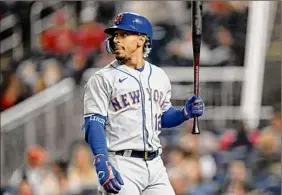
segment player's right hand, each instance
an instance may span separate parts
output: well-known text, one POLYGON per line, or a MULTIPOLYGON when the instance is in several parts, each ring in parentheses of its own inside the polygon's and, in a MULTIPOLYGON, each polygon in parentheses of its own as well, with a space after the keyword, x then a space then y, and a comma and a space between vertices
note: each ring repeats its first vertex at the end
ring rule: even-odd
POLYGON ((107 192, 115 194, 118 194, 121 188, 121 185, 124 185, 124 183, 120 175, 117 171, 108 160, 108 158, 103 154, 98 154, 100 155, 96 155, 95 158, 94 165, 95 165, 98 178, 101 185, 107 192))

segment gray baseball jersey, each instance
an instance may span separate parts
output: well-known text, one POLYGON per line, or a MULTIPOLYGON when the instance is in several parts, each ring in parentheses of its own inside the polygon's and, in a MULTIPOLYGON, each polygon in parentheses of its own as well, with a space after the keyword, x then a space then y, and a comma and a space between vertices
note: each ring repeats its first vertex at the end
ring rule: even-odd
POLYGON ((125 65, 120 65, 116 60, 95 73, 89 80, 85 86, 84 105, 84 116, 99 114, 107 117, 105 128, 108 151, 116 151, 128 149, 142 151, 154 151, 161 148, 160 141, 158 137, 160 133, 161 123, 161 117, 164 112, 170 108, 171 104, 170 100, 171 96, 171 86, 169 78, 162 69, 146 61, 143 71, 136 70, 125 65))

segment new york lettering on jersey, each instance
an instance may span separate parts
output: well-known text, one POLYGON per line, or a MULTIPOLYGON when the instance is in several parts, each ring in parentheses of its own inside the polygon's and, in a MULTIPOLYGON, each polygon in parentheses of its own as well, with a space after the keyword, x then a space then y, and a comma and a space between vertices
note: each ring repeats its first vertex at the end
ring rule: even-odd
MULTIPOLYGON (((126 108, 135 104, 140 104, 141 102, 140 91, 139 89, 134 91, 119 95, 118 97, 114 97, 111 99, 111 103, 113 107, 116 112, 122 109, 126 108)), ((164 100, 163 97, 164 92, 157 90, 159 89, 154 89, 146 88, 146 101, 152 101, 152 100, 160 106, 161 106, 164 100)))

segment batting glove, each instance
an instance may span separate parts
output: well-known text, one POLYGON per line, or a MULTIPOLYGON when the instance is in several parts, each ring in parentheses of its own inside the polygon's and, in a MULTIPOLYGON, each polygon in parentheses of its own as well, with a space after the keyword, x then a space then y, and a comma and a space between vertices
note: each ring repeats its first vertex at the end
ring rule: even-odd
POLYGON ((188 119, 195 117, 199 117, 199 116, 203 115, 204 109, 205 109, 205 105, 201 97, 198 97, 194 95, 193 96, 189 98, 185 104, 184 109, 183 107, 183 112, 184 116, 188 119))
POLYGON ((108 159, 105 155, 101 154, 97 155, 95 157, 94 165, 95 165, 98 178, 101 185, 107 192, 115 194, 118 194, 121 188, 121 185, 124 185, 124 183, 120 175, 117 171, 108 160, 108 159))

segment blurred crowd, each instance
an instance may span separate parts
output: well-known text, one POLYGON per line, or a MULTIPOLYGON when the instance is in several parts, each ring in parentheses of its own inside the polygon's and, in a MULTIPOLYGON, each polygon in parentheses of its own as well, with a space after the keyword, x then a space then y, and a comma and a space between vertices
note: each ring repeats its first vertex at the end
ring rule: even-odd
POLYGON ((48 87, 53 85, 67 77, 72 77, 79 84, 84 71, 88 68, 93 66, 94 60, 98 55, 102 53, 102 44, 105 38, 104 29, 104 25, 95 21, 95 14, 94 10, 90 8, 85 8, 80 13, 79 24, 76 28, 70 24, 71 16, 65 10, 49 10, 52 20, 53 25, 42 32, 39 36, 39 48, 34 49, 26 46, 25 50, 30 50, 21 58, 12 58, 6 66, 2 65, 1 70, 2 81, 1 82, 1 92, 0 110, 3 111, 9 108, 27 98, 43 90, 48 87))
POLYGON ((71 153, 70 159, 67 160, 59 159, 52 160, 46 150, 42 147, 38 145, 31 146, 27 149, 25 157, 26 157, 25 162, 23 166, 14 171, 9 181, 9 185, 4 189, 2 193, 8 195, 85 195, 95 195, 97 191, 98 182, 96 173, 91 161, 93 161, 90 149, 84 142, 80 141, 74 143, 71 153))
MULTIPOLYGON (((45 30, 40 34, 37 48, 31 47, 31 39, 37 40, 37 37, 31 37, 30 26, 36 24, 30 24, 31 5, 35 5, 33 1, 24 2, 20 1, 0 2, 0 14, 2 18, 12 13, 18 18, 23 40, 24 54, 21 58, 10 57, 8 52, 1 55, 3 59, 7 59, 4 64, 1 60, 1 81, 0 112, 5 110, 67 77, 73 77, 78 85, 80 84, 82 76, 85 70, 91 67, 102 67, 112 61, 113 57, 106 54, 104 44, 105 35, 103 31, 106 26, 111 25, 116 14, 128 10, 142 14, 149 19, 154 27, 153 48, 147 60, 159 66, 192 66, 193 56, 191 34, 191 2, 174 2, 170 1, 160 2, 131 1, 127 2, 96 2, 88 5, 81 2, 61 2, 75 8, 75 17, 65 10, 49 8, 42 11, 40 17, 51 15, 53 25, 45 30)), ((246 31, 248 4, 243 2, 231 2, 215 1, 205 3, 203 11, 203 28, 201 56, 201 66, 208 66, 243 65, 246 31)), ((1 32, 1 40, 9 35, 10 31, 1 32)))
POLYGON ((177 195, 253 195, 270 194, 277 195, 281 194, 281 112, 277 111, 267 126, 259 129, 249 129, 243 122, 239 121, 237 127, 233 129, 225 130, 220 134, 202 130, 200 136, 193 136, 190 132, 193 122, 189 121, 172 143, 170 143, 165 147, 164 158, 169 176, 171 182, 175 190, 177 195))
MULTIPOLYGON (((193 121, 187 121, 179 133, 172 137, 166 136, 164 131, 161 135, 161 140, 164 147, 162 155, 171 183, 177 195, 259 195, 266 194, 277 195, 281 194, 281 112, 277 111, 269 122, 269 125, 259 129, 249 129, 244 123, 239 121, 236 128, 227 130, 222 133, 202 130, 200 136, 191 135, 190 131, 193 121)), ((27 149, 25 162, 23 166, 14 171, 10 179, 7 187, 2 189, 8 195, 80 195, 93 195, 98 194, 98 181, 94 166, 92 164, 93 158, 90 150, 83 140, 79 140, 74 142, 70 150, 71 156, 67 159, 51 159, 45 149, 37 145, 32 146, 27 149)))

